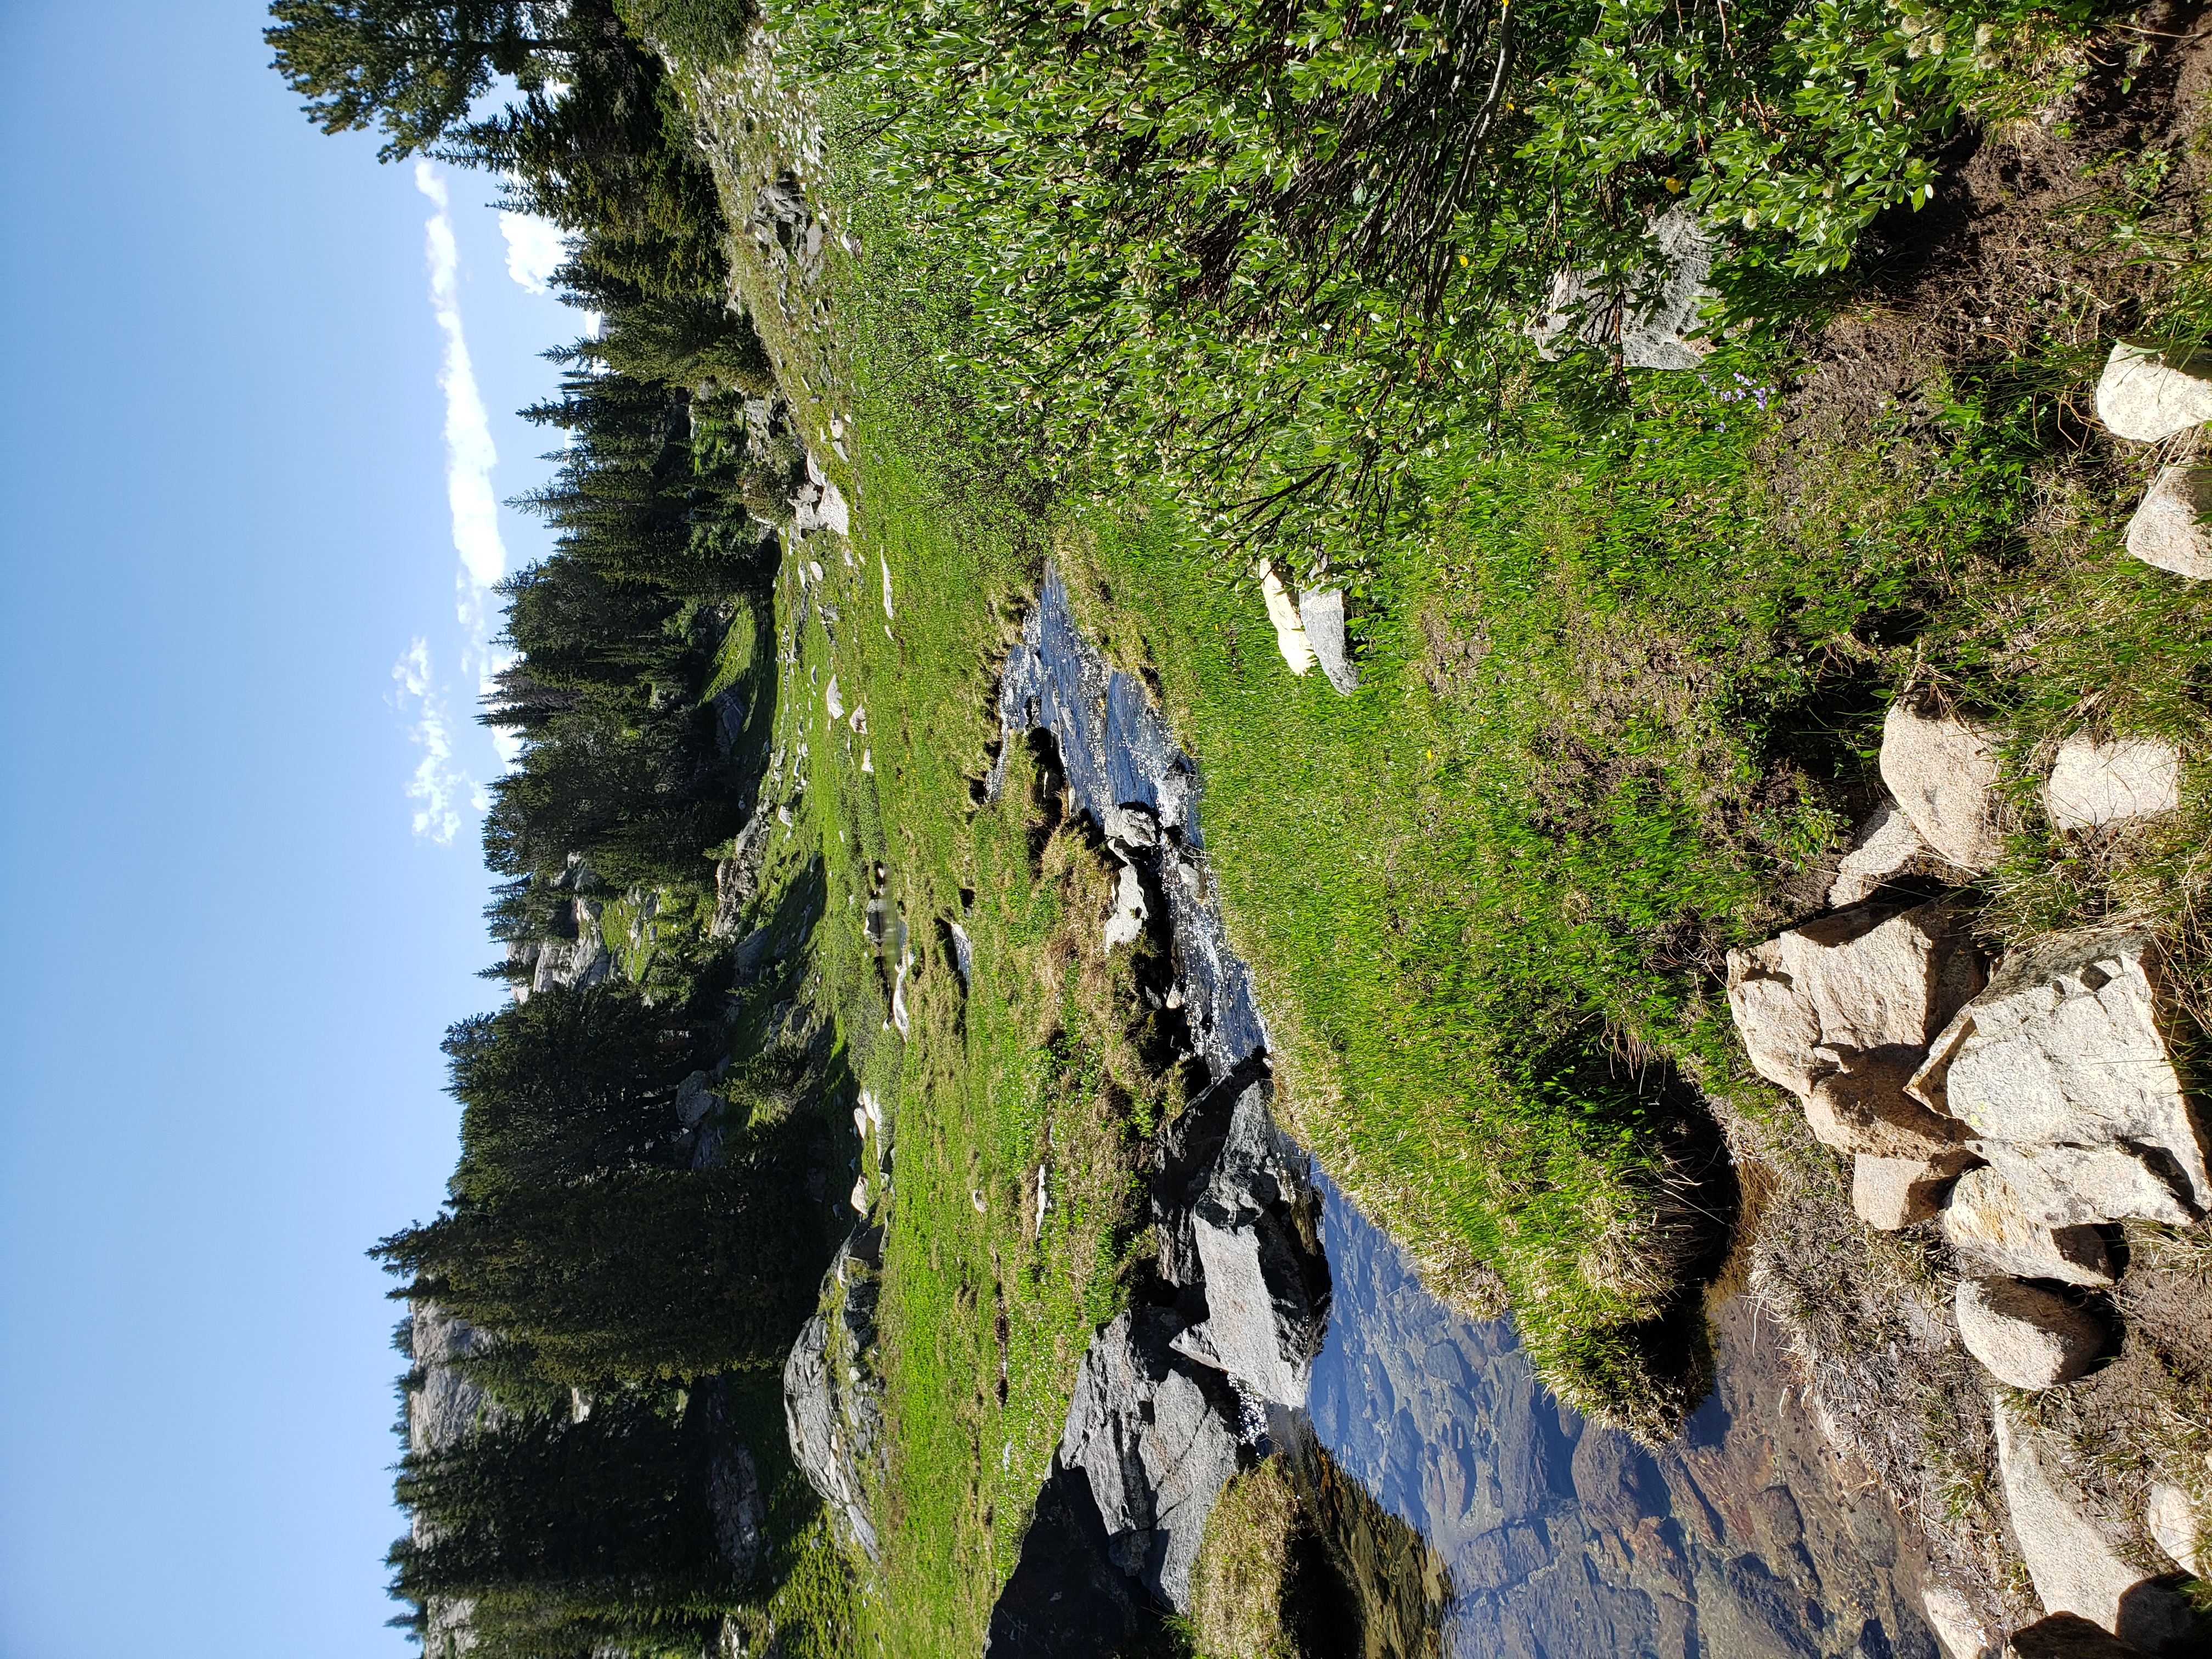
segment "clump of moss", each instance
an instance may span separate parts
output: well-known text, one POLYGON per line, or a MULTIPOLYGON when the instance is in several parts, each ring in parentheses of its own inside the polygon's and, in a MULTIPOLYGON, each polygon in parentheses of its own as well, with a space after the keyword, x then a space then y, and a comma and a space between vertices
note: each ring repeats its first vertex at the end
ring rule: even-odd
POLYGON ((1224 1489, 1208 1518, 1192 1579, 1189 1624, 1194 1646, 1209 1659, 1304 1659, 1309 1650, 1292 1627, 1292 1602, 1298 1599, 1295 1582, 1302 1540, 1319 1542, 1284 1457, 1279 1455, 1234 1477, 1224 1489))

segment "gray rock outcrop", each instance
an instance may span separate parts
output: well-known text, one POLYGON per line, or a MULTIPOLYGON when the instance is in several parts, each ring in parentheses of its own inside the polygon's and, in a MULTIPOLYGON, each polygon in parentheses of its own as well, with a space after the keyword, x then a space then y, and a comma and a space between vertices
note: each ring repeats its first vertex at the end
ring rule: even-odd
POLYGON ((1297 607, 1306 641, 1329 684, 1339 694, 1348 696, 1358 687, 1358 674, 1347 653, 1344 599, 1341 590, 1306 588, 1300 591, 1297 607))
POLYGON ((1184 1328, 1170 1309, 1142 1308, 1121 1314, 1099 1333, 1088 1350, 1072 1398, 1060 1450, 1061 1463, 1085 1473, 1108 1535, 1109 1555, 1120 1567, 1179 1612, 1189 1605, 1189 1576, 1207 1516, 1222 1487, 1238 1468, 1240 1444, 1235 1406, 1225 1379, 1176 1351, 1173 1341, 1184 1328))
POLYGON ((2139 738, 2099 739, 2078 732, 2063 740, 2045 789, 2045 807, 2053 823, 2061 830, 2092 829, 2173 811, 2180 805, 2180 756, 2173 745, 2158 739, 2139 738))
POLYGON ((1727 992, 1735 1024, 1759 1073, 1799 1096, 1816 1135, 1839 1150, 1884 1157, 1925 1157, 1958 1139, 1957 1129, 1905 1090, 1929 1040, 1982 986, 1981 960, 1952 911, 1941 901, 1906 908, 1872 902, 1822 917, 1754 947, 1729 952, 1727 992))
POLYGON ((1882 781, 1920 838, 1960 869, 1978 872, 1992 866, 2002 851, 1996 787, 2000 774, 1998 750, 2002 736, 1993 728, 1944 713, 1925 697, 1906 696, 1893 702, 1885 720, 1879 763, 1882 781))
POLYGON ((2091 1517, 2078 1489, 2065 1472, 2056 1447, 2031 1423, 2000 1398, 1994 1404, 2000 1478, 2016 1540, 2041 1604, 2048 1614, 2072 1613, 2152 1653, 2165 1652, 2189 1638, 2195 1622, 2182 1599, 2149 1583, 2091 1517))
POLYGON ((2050 1227, 2033 1219, 2021 1206, 2017 1195, 1994 1170, 1985 1167, 1969 1171, 1954 1184, 1941 1213, 1943 1233, 1952 1247, 1967 1258, 2004 1273, 2085 1285, 2106 1285, 2114 1282, 2110 1260, 2101 1238, 2092 1226, 2050 1227))
POLYGON ((2196 1506, 2184 1489, 2162 1481, 2151 1486, 2147 1505, 2146 1528, 2162 1552, 2179 1567, 2201 1579, 2212 1566, 2212 1553, 2202 1547, 2207 1530, 2196 1506))
POLYGON ((786 1363, 783 1381, 787 1433, 795 1464, 852 1539, 872 1561, 880 1559, 877 1532, 866 1505, 870 1483, 864 1474, 879 1457, 882 1449, 879 1387, 873 1367, 874 1314, 882 1237, 880 1229, 862 1229, 841 1247, 824 1279, 825 1309, 806 1322, 786 1363))
POLYGON ((475 1328, 429 1303, 417 1303, 411 1308, 409 1353, 415 1364, 405 1388, 409 1449, 418 1453, 444 1450, 468 1433, 492 1424, 497 1413, 483 1389, 459 1370, 455 1363, 483 1347, 486 1340, 475 1328))
POLYGON ((2184 465, 2165 468, 2142 500, 2126 530, 2126 550, 2143 562, 2197 580, 2212 577, 2212 525, 2206 521, 2212 514, 2212 466, 2184 465))
MULTIPOLYGON (((1980 1141, 2039 1148, 2121 1149, 2154 1172, 2192 1213, 2203 1213, 2212 1198, 2203 1138, 2168 1054, 2160 1023, 2159 965, 2155 942, 2147 932, 2117 930, 2055 937, 2008 955, 1984 989, 1965 1006, 1930 1046, 1928 1060, 1912 1083, 1915 1095, 1968 1125, 1980 1141)), ((2116 1215, 2088 1211, 2099 1220, 2134 1214, 2142 1188, 2123 1159, 2075 1160, 2074 1174, 2115 1177, 2107 1202, 2119 1206, 2116 1215)))
POLYGON ((2104 1346, 2106 1334, 2100 1323, 2087 1312, 2049 1292, 2011 1279, 1960 1279, 1954 1296, 1954 1314, 1965 1347, 1996 1377, 2013 1388, 2033 1391, 2051 1388, 2086 1374, 2104 1346))
POLYGON ((2212 354, 2124 342, 2116 343, 2095 389, 2095 405, 2099 418, 2117 436, 2140 442, 2155 442, 2212 420, 2212 354))
POLYGON ((1702 306, 1717 295, 1710 284, 1714 246, 1711 237, 1685 210, 1676 207, 1654 219, 1645 234, 1655 255, 1644 270, 1626 275, 1563 270, 1554 277, 1545 309, 1527 330, 1544 360, 1555 362, 1577 343, 1602 349, 1617 349, 1626 367, 1674 370, 1696 368, 1711 349, 1711 341, 1697 337, 1702 306))
POLYGON ((1273 1123, 1269 1109, 1273 1087, 1263 1071, 1249 1066, 1200 1096, 1161 1135, 1156 1162, 1153 1204, 1164 1279, 1203 1299, 1204 1314, 1175 1338, 1178 1351, 1230 1375, 1265 1403, 1297 1408, 1306 1405, 1313 1362, 1324 1340, 1330 1297, 1328 1273, 1317 1231, 1320 1204, 1306 1154, 1273 1123))

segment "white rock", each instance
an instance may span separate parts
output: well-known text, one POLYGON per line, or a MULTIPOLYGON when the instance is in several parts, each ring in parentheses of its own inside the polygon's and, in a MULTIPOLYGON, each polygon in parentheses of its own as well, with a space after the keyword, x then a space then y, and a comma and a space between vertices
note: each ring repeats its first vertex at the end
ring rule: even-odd
POLYGON ((892 583, 886 556, 879 553, 879 562, 882 578, 882 604, 884 615, 887 622, 894 618, 892 583))
POLYGON ((2087 1147, 2122 1144, 2171 1158, 2180 1191, 2198 1212, 2212 1206, 2212 1188, 2202 1136, 2171 1061, 2160 1025, 2158 966, 2155 943, 2148 933, 2124 929, 2057 936, 2010 953, 1984 990, 1966 1005, 1929 1047, 1929 1059, 1911 1085, 1916 1097, 1969 1125, 1979 1139, 2021 1146, 2087 1147))
POLYGON ((825 691, 825 704, 830 719, 836 720, 843 719, 847 711, 840 692, 837 677, 834 673, 829 680, 825 691))
POLYGON ((1346 643, 1343 594, 1340 591, 1302 589, 1297 602, 1298 614, 1308 644, 1333 688, 1342 695, 1349 695, 1358 687, 1358 672, 1349 659, 1346 643))
POLYGON ((1980 1659, 1990 1645, 1990 1634, 1974 1616, 1971 1606, 1960 1593, 1943 1585, 1924 1587, 1921 1595, 1923 1610, 1930 1629, 1937 1638, 1946 1659, 1980 1659))
POLYGON ((868 1190, 866 1179, 864 1174, 857 1181, 848 1200, 851 1207, 859 1214, 866 1216, 868 1207, 868 1190))
POLYGON ((2142 442, 2155 442, 2212 419, 2212 356, 2187 350, 2160 350, 2157 346, 2117 343, 2096 386, 2095 401, 2098 416, 2116 436, 2142 442))
POLYGON ((2181 1599, 2148 1584, 2088 1516, 2080 1494, 2063 1470, 2057 1447, 2000 1398, 1993 1400, 2000 1477, 2015 1535, 2038 1596, 2047 1613, 2072 1613, 2154 1652, 2188 1631, 2192 1621, 2181 1599))
POLYGON ((1133 866, 1126 863, 1120 866, 1114 899, 1114 908, 1104 926, 1103 943, 1106 951, 1133 943, 1141 935, 1149 914, 1140 877, 1133 866))
POLYGON ((1255 562, 1253 574, 1259 579, 1270 621, 1274 629, 1280 652, 1293 675, 1304 676, 1314 665, 1316 658, 1298 611, 1269 561, 1255 562))
POLYGON ((2195 580, 2212 577, 2212 466, 2175 466, 2164 469, 2137 507, 2126 531, 2126 550, 2145 563, 2195 580))
POLYGON ((2036 1222, 2023 1211, 2017 1195, 1993 1170, 1985 1167, 1968 1171, 1957 1181, 1941 1212, 1943 1232, 1954 1248, 1971 1259, 2007 1273, 2093 1286, 2113 1283, 2108 1254, 2094 1230, 2086 1226, 2051 1228, 2036 1222))
POLYGON ((1828 898, 1830 907, 1841 909, 1865 900, 1887 881, 1932 852, 1907 817, 1893 802, 1884 801, 1862 827, 1853 849, 1843 859, 1828 898))
POLYGON ((2045 806, 2053 823, 2061 830, 2080 830, 2172 811, 2179 806, 2180 756, 2173 745, 2157 739, 2138 738, 2102 741, 2077 732, 2063 741, 2045 791, 2045 806))
POLYGON ((1954 1313, 1964 1346, 1996 1379, 2017 1389, 2046 1389, 2085 1375, 2104 1346, 2106 1333, 2094 1317, 2051 1293, 2012 1279, 1960 1279, 1954 1293, 1954 1313))
POLYGON ((1879 764, 1883 781, 1919 836, 1945 859, 1962 869, 1978 872, 1992 866, 2002 851, 1995 788, 2000 775, 1998 752, 2001 736, 1995 729, 1943 714, 1917 699, 1899 698, 1886 716, 1879 764))
POLYGON ((1962 1150, 1930 1158, 1887 1158, 1862 1153, 1855 1156, 1851 1205, 1863 1221, 1877 1231, 1893 1231, 1936 1216, 1944 1184, 1958 1176, 1972 1158, 1962 1150))
POLYGON ((1895 1066, 1915 1060, 1930 1037, 1981 985, 1980 960, 1948 908, 1937 901, 1899 912, 1874 905, 1832 914, 1728 956, 1728 994, 1732 1015, 1759 1074, 1806 1098, 1818 1081, 1863 1060, 1895 1066))
POLYGON ((2150 1490, 2146 1520, 2148 1529, 2161 1550, 2182 1569, 2201 1580, 2212 1570, 2212 1559, 2202 1547, 2205 1529, 2196 1506, 2185 1491, 2177 1486, 2164 1482, 2154 1484, 2150 1490))
POLYGON ((2134 1218, 2185 1226, 2197 1218, 2164 1176, 2137 1152, 2126 1146, 2022 1146, 1995 1141, 1975 1141, 1972 1145, 2019 1197, 2024 1212, 2047 1226, 2081 1225, 2134 1218))

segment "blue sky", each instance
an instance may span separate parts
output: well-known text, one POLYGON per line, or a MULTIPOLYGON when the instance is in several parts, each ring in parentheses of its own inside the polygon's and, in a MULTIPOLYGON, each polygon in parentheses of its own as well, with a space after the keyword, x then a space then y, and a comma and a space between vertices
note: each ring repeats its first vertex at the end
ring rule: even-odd
POLYGON ((438 210, 409 165, 379 167, 369 137, 322 137, 266 65, 258 6, 227 0, 0 3, 0 301, 12 325, 0 452, 0 849, 11 878, 0 972, 0 1659, 401 1654, 380 1558, 398 1526, 389 1502, 395 1308, 364 1247, 435 1207, 453 1159, 455 1108, 441 1091, 442 1028, 493 1000, 472 791, 499 763, 473 714, 481 579, 543 550, 542 532, 494 503, 539 481, 548 438, 507 413, 551 389, 556 372, 534 354, 578 331, 577 315, 513 281, 488 179, 444 172, 454 258, 438 305, 425 229, 438 210), (497 462, 479 483, 483 447, 451 371, 456 313, 497 462))

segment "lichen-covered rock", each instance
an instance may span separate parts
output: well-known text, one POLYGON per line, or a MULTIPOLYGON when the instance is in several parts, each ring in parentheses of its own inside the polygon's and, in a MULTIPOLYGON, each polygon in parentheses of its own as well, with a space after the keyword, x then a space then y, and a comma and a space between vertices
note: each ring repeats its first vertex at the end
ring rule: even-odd
POLYGON ((1982 961, 1950 908, 1939 902, 1904 909, 1893 905, 1859 905, 1778 934, 1764 944, 1728 953, 1728 1007, 1759 1075, 1808 1100, 1820 1079, 1844 1072, 1844 1085, 1829 1091, 1829 1111, 1850 1105, 1871 1114, 1883 1092, 1898 1096, 1931 1036, 1982 985, 1982 961))
POLYGON ((1905 696, 1893 704, 1885 720, 1879 764, 1883 781, 1920 837, 1951 864, 1977 872, 1993 865, 2002 852, 1997 797, 2000 734, 1993 728, 1944 713, 1926 699, 1905 696))
POLYGON ((2212 1204, 2212 1187, 2201 1132, 2181 1089, 2161 1030, 2160 992, 2156 942, 2144 931, 2118 930, 2057 937, 2010 953, 1983 991, 1965 1006, 1929 1047, 1928 1060, 1911 1084, 1915 1096, 1966 1123, 1981 1140, 2021 1146, 2127 1147, 2154 1166, 2198 1213, 2212 1204))
POLYGON ((1929 1158, 1887 1158, 1859 1153, 1854 1159, 1852 1203, 1855 1212, 1869 1226, 1881 1231, 1894 1231, 1936 1215, 1944 1188, 1973 1160, 1964 1148, 1951 1148, 1929 1158))
POLYGON ((2061 830, 2089 829, 2172 811, 2179 806, 2180 756, 2173 745, 2159 739, 2136 738, 2101 740, 2078 732, 2063 740, 2045 790, 2045 807, 2054 824, 2061 830))
POLYGON ((2154 1541, 2171 1560, 2194 1577, 2203 1579, 2212 1569, 2212 1554, 2202 1547, 2206 1528, 2190 1496, 2178 1486, 2162 1482, 2152 1486, 2147 1506, 2146 1526, 2154 1541))
POLYGON ((2023 1211, 2017 1195, 1994 1170, 1985 1167, 1968 1171, 1954 1185, 1941 1212, 1943 1232, 1953 1248, 1971 1260, 2005 1273, 2089 1285, 2105 1285, 2113 1282, 2109 1257, 2100 1237, 2089 1226, 2049 1227, 2036 1221, 2023 1211))
POLYGON ((2001 1398, 1993 1402, 2000 1477, 2014 1534, 2039 1601, 2048 1614, 2072 1613, 2152 1653, 2166 1652, 2189 1637, 2195 1622, 2182 1598, 2161 1589, 2124 1559, 2117 1542, 2097 1524, 2063 1468, 2057 1447, 2001 1398))
POLYGON ((1341 695, 1349 695, 1358 688, 1358 674, 1347 653, 1343 593, 1339 590, 1303 589, 1297 605, 1306 639, 1331 686, 1341 695))
POLYGON ((2165 468, 2138 505, 2126 532, 2125 544, 2130 554, 2147 563, 2197 580, 2212 577, 2212 467, 2190 465, 2165 468))
POLYGON ((1121 1314, 1097 1335, 1085 1355, 1070 1405, 1059 1453, 1064 1464, 1085 1472, 1108 1535, 1109 1554, 1117 1565, 1179 1612, 1188 1606, 1190 1571, 1212 1504, 1238 1464, 1237 1414, 1226 1380, 1173 1349, 1183 1322, 1170 1310, 1148 1306, 1121 1314))
POLYGON ((2185 349, 2162 350, 2155 345, 2116 343, 2094 392, 2098 416, 2116 436, 2142 442, 2155 442, 2212 420, 2212 354, 2185 349))
POLYGON ((1804 1101, 1806 1121, 1817 1140, 1839 1152, 1887 1159, 1936 1160, 1951 1152, 1963 1138, 1963 1129, 1955 1121, 1934 1112, 1906 1092, 1905 1085, 1914 1073, 1913 1058, 1875 1060, 1863 1055, 1847 1057, 1840 1068, 1818 1079, 1804 1101))
POLYGON ((2018 1196, 2024 1212, 2044 1225, 2058 1226, 2092 1224, 2132 1218, 2186 1225, 2197 1218, 2174 1188, 2171 1166, 2124 1144, 2087 1146, 2015 1145, 1990 1139, 1970 1143, 2018 1196))
POLYGON ((1960 1279, 1954 1294, 1954 1311, 1964 1346, 1998 1380, 2023 1391, 2049 1389, 2086 1374, 2105 1344, 2106 1333, 2100 1322, 2086 1311, 2047 1291, 2010 1278, 1960 1279))
POLYGON ((1862 827, 1853 848, 1843 858, 1827 899, 1831 907, 1841 909, 1864 901, 1885 884, 1930 856, 1932 851, 1906 816, 1893 802, 1883 801, 1862 827))

